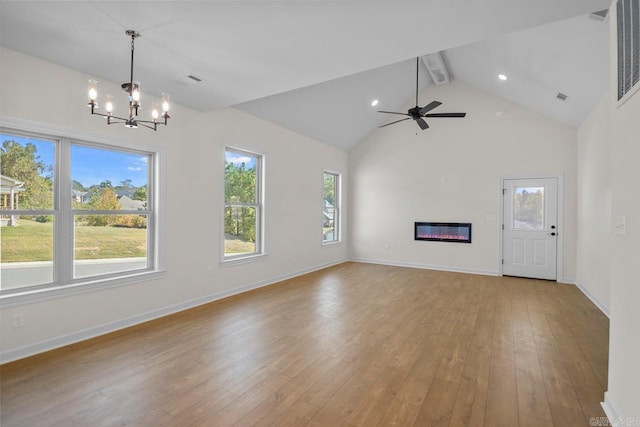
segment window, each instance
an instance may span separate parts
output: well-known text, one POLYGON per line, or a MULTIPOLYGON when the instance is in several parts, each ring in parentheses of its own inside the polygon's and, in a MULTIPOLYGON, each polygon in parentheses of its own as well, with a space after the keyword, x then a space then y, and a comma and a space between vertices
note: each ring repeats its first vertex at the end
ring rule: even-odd
POLYGON ((14 292, 22 288, 53 283, 56 275, 54 263, 54 227, 60 223, 59 211, 54 206, 54 197, 57 141, 16 135, 0 134, 2 143, 0 155, 1 185, 1 207, 0 292, 14 292))
POLYGON ((513 209, 513 230, 535 230, 539 231, 545 229, 544 219, 545 215, 544 203, 545 201, 545 187, 522 187, 514 186, 513 209))
POLYGON ((339 242, 340 204, 340 175, 336 173, 324 171, 323 176, 322 218, 323 243, 339 242))
POLYGON ((262 237, 262 155, 232 148, 225 148, 224 227, 224 261, 258 255, 263 253, 262 237))
POLYGON ((150 264, 148 245, 148 224, 151 213, 148 197, 149 179, 149 167, 152 155, 148 153, 128 152, 71 144, 71 172, 72 194, 71 209, 73 216, 73 278, 79 278, 148 268, 150 264))
POLYGON ((70 284, 81 284, 89 278, 96 280, 118 278, 132 273, 147 272, 154 269, 155 215, 153 207, 154 153, 102 146, 66 139, 1 131, 1 145, 2 192, 0 206, 2 232, 0 253, 1 271, 1 294, 6 295, 70 284))
POLYGON ((617 38, 618 60, 618 100, 622 99, 640 79, 640 2, 637 0, 617 0, 617 38))

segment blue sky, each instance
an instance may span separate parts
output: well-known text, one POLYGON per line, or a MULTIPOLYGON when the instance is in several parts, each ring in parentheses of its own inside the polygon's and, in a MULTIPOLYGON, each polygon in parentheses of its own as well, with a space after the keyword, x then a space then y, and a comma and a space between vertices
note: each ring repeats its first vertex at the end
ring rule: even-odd
MULTIPOLYGON (((76 145, 72 145, 71 159, 72 163, 72 179, 80 182, 86 187, 109 180, 115 187, 128 178, 132 181, 132 185, 137 187, 147 184, 148 161, 147 156, 106 150, 76 145)), ((13 140, 20 144, 25 145, 30 142, 36 146, 39 160, 48 165, 53 165, 55 154, 53 142, 31 138, 1 134, 2 141, 13 140)))
POLYGON ((225 153, 225 161, 229 163, 233 163, 237 166, 239 166, 243 163, 245 164, 245 168, 248 169, 255 167, 256 158, 251 156, 246 155, 242 153, 228 150, 225 153))

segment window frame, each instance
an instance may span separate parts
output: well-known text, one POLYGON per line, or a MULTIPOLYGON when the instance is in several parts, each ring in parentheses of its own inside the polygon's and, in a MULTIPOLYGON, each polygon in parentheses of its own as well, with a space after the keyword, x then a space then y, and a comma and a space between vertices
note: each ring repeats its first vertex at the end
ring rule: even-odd
POLYGON ((266 255, 265 248, 264 227, 265 222, 264 215, 265 210, 264 206, 265 172, 265 155, 251 150, 230 145, 224 145, 222 152, 223 161, 222 182, 221 239, 220 265, 225 266, 254 261, 262 258, 266 255), (254 157, 256 161, 256 199, 255 203, 227 203, 226 198, 226 156, 227 152, 254 157), (241 207, 252 207, 256 210, 255 219, 255 251, 250 253, 243 253, 226 255, 225 250, 225 245, 226 241, 225 232, 225 213, 227 208, 232 206, 241 207))
POLYGON ((72 155, 71 150, 74 146, 117 152, 148 157, 147 168, 147 202, 146 209, 140 210, 121 209, 117 210, 106 210, 74 209, 71 197, 71 184, 72 178, 71 169, 68 174, 69 178, 64 184, 69 184, 68 192, 65 188, 60 194, 63 199, 67 198, 62 206, 68 206, 69 211, 71 232, 73 241, 75 234, 75 216, 104 215, 146 215, 146 236, 147 242, 146 267, 142 268, 91 276, 75 277, 75 254, 72 247, 71 258, 72 263, 70 272, 72 276, 67 280, 71 283, 80 282, 97 278, 119 277, 123 275, 139 272, 155 271, 156 258, 155 235, 154 231, 156 220, 154 198, 155 200, 155 185, 154 180, 155 172, 155 160, 154 153, 143 150, 137 150, 129 148, 109 146, 77 140, 69 140, 68 153, 64 153, 64 157, 68 159, 70 168, 72 155))
MULTIPOLYGON (((626 68, 625 45, 620 45, 626 40, 626 36, 633 32, 633 22, 630 23, 631 29, 625 27, 625 23, 621 19, 620 12, 628 2, 627 0, 617 0, 615 7, 615 16, 616 22, 615 29, 616 51, 616 66, 617 70, 616 85, 617 83, 616 92, 617 108, 621 107, 629 99, 635 95, 640 89, 640 79, 633 83, 633 76, 631 79, 631 86, 626 87, 625 77, 624 72, 626 68), (629 29, 629 33, 624 31, 629 29)), ((634 50, 632 45, 629 50, 632 54, 630 61, 631 73, 633 73, 634 59, 638 62, 638 58, 633 56, 633 53, 638 56, 638 49, 634 50)), ((632 15, 637 18, 636 14, 640 13, 640 8, 632 15)), ((630 42, 633 43, 633 36, 630 42)), ((640 72, 640 69, 635 71, 640 72)))
MULTIPOLYGON (((7 307, 119 286, 137 283, 142 281, 164 276, 164 249, 160 232, 164 208, 160 204, 159 192, 164 180, 158 172, 164 164, 164 147, 151 147, 142 143, 114 142, 64 128, 9 118, 2 117, 3 124, 0 128, 0 133, 55 142, 53 178, 53 210, 15 210, 15 215, 35 215, 44 214, 54 216, 53 231, 53 281, 47 283, 0 290, 0 307, 7 307), (149 155, 147 183, 147 208, 144 212, 147 216, 147 268, 77 278, 73 278, 74 251, 74 218, 76 214, 71 203, 71 145, 76 145, 133 154, 149 155)), ((108 211, 108 214, 131 214, 130 210, 108 211)), ((89 211, 96 215, 100 211, 89 211)))
POLYGON ((341 216, 342 174, 328 169, 324 169, 322 175, 321 206, 321 236, 323 246, 335 244, 341 242, 341 216), (331 175, 335 178, 334 193, 334 238, 331 240, 325 240, 324 231, 324 202, 325 198, 324 185, 325 175, 331 175))

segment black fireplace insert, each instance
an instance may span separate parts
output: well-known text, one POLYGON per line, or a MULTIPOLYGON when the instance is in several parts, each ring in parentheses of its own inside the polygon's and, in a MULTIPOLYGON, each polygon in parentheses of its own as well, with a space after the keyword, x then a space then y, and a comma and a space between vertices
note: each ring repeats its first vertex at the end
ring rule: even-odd
POLYGON ((414 235, 415 240, 452 242, 465 243, 471 243, 471 223, 459 223, 437 222, 415 222, 414 235))

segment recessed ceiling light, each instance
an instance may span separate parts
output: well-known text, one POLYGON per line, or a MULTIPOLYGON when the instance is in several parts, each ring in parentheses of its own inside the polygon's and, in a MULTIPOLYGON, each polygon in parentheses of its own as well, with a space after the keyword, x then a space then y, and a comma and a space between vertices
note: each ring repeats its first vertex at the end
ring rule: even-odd
POLYGON ((503 74, 499 74, 498 77, 501 81, 505 81, 507 80, 507 76, 503 74))
POLYGON ((375 106, 378 105, 378 101, 379 103, 378 99, 374 99, 371 103, 371 106, 375 106))

